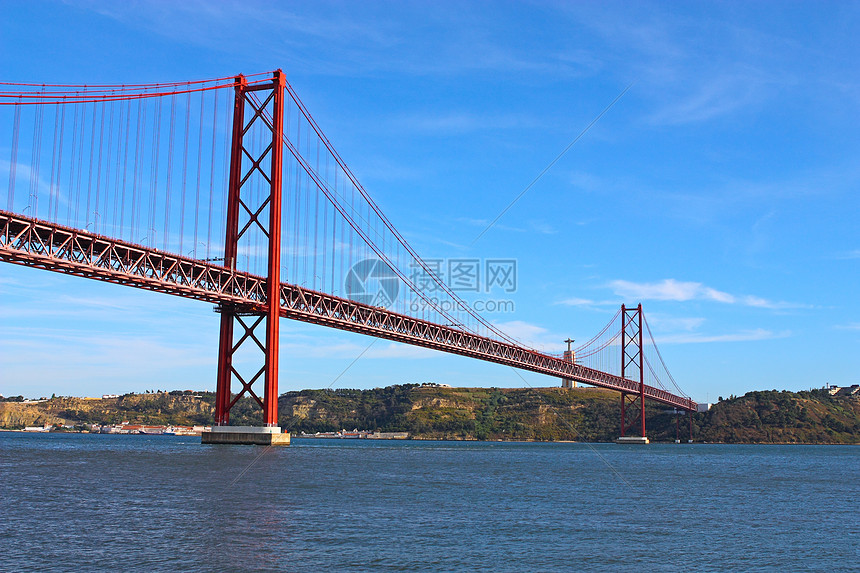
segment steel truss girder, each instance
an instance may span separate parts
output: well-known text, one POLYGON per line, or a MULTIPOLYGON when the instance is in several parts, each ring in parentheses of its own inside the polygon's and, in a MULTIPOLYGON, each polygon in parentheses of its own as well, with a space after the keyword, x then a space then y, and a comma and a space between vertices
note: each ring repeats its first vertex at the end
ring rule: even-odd
POLYGON ((259 309, 266 301, 265 282, 258 277, 201 261, 59 225, 0 211, 0 260, 155 291, 213 303, 231 303, 259 309))
MULTIPOLYGON (((0 260, 224 305, 238 305, 247 311, 265 313, 267 282, 265 278, 191 259, 6 212, 0 210, 0 260)), ((280 283, 280 316, 496 363, 627 393, 640 393, 640 383, 528 349, 386 310, 286 283, 280 283)), ((696 402, 645 384, 645 399, 695 412, 696 402)))

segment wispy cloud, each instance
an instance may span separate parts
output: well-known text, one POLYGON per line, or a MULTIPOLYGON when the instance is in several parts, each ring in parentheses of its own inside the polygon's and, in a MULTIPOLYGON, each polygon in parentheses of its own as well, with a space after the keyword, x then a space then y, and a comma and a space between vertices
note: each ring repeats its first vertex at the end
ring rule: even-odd
POLYGON ((687 94, 681 95, 649 116, 647 122, 657 125, 678 125, 702 122, 732 113, 763 101, 766 97, 768 80, 760 74, 747 73, 738 75, 732 74, 710 79, 707 83, 703 83, 687 94))
POLYGON ((687 301, 697 299, 701 299, 727 303, 733 303, 736 299, 731 295, 706 286, 701 283, 676 281, 675 279, 666 279, 657 283, 636 283, 624 280, 615 280, 610 282, 610 286, 615 293, 623 297, 646 300, 658 300, 687 301))
MULTIPOLYGON (((707 226, 715 233, 729 226, 733 233, 725 238, 741 248, 750 245, 760 250, 778 227, 785 225, 782 212, 773 205, 796 204, 817 199, 851 197, 860 182, 860 169, 855 162, 838 160, 828 165, 799 168, 782 176, 739 175, 735 172, 729 172, 704 184, 668 186, 656 185, 640 177, 618 175, 610 177, 579 170, 570 172, 568 179, 572 187, 580 192, 599 194, 603 196, 621 195, 638 200, 655 216, 662 218, 671 217, 699 227, 707 226), (750 214, 757 214, 752 220, 750 214)), ((860 259, 860 248, 827 255, 841 259, 860 259)))
POLYGON ((706 26, 702 26, 700 18, 689 11, 665 8, 650 3, 638 5, 623 3, 616 6, 609 5, 593 10, 576 5, 567 9, 571 18, 600 35, 606 44, 605 57, 619 70, 634 69, 641 82, 640 95, 652 101, 653 111, 644 117, 652 125, 676 125, 700 123, 733 116, 761 106, 781 95, 780 88, 797 81, 795 74, 785 72, 796 67, 797 51, 803 47, 752 29, 739 27, 733 10, 710 10, 706 26))
POLYGON ((798 308, 810 308, 810 306, 796 303, 778 302, 751 295, 735 295, 709 287, 699 282, 692 282, 678 281, 674 279, 665 279, 655 283, 639 283, 623 280, 613 280, 608 284, 614 293, 622 297, 630 299, 672 301, 683 302, 695 300, 700 300, 776 310, 798 308))
POLYGON ((382 345, 378 347, 374 347, 365 355, 369 358, 389 359, 392 358, 415 359, 438 358, 440 353, 435 350, 398 343, 393 342, 386 345, 382 345))
MULTIPOLYGON (((497 230, 520 233, 557 234, 558 230, 552 225, 546 222, 539 220, 530 220, 524 222, 524 226, 517 227, 503 224, 497 224, 492 227, 497 230)), ((481 228, 486 227, 489 221, 486 219, 459 217, 456 221, 472 226, 481 228)))
POLYGON ((846 260, 856 259, 860 259, 860 249, 857 249, 839 254, 834 258, 846 260))
POLYGON ((532 51, 516 47, 506 40, 508 29, 488 29, 485 23, 473 17, 469 10, 439 10, 432 5, 402 4, 396 11, 387 5, 317 2, 303 5, 225 0, 206 2, 199 0, 153 3, 106 3, 89 0, 72 0, 77 7, 88 9, 133 28, 141 28, 177 42, 198 46, 232 55, 252 47, 265 52, 269 61, 288 61, 293 72, 347 76, 363 76, 381 74, 443 75, 487 71, 512 74, 535 73, 557 77, 590 74, 601 64, 582 49, 560 53, 556 50, 532 51), (237 35, 235 29, 242 29, 245 33, 237 35))
POLYGON ((4 365, 12 372, 19 372, 26 380, 33 376, 45 376, 48 370, 59 372, 64 382, 68 380, 83 380, 89 377, 114 377, 118 379, 141 378, 140 372, 170 372, 165 383, 182 383, 176 369, 214 367, 216 358, 209 347, 199 341, 179 340, 165 341, 153 335, 140 335, 119 333, 95 334, 89 331, 57 328, 8 328, 0 339, 4 365), (154 364, 152 356, 158 357, 154 364), (39 368, 34 369, 33 364, 38 364, 39 368))
POLYGON ((705 323, 705 318, 699 317, 673 317, 655 313, 648 315, 648 323, 657 330, 664 331, 683 331, 688 332, 696 330, 705 323))
POLYGON ((552 332, 545 328, 535 324, 517 320, 514 321, 494 323, 501 331, 529 347, 544 351, 561 351, 564 346, 563 342, 566 336, 552 332))
POLYGON ((364 160, 360 165, 355 167, 358 176, 361 181, 380 181, 393 182, 414 181, 431 176, 426 170, 413 166, 399 163, 388 158, 376 156, 373 156, 364 160))
POLYGON ((573 297, 575 298, 569 298, 558 302, 558 304, 569 306, 591 306, 597 303, 590 299, 579 298, 573 297))
POLYGON ((656 336, 654 341, 658 344, 685 344, 706 343, 737 342, 756 341, 779 338, 783 338, 791 336, 791 331, 774 332, 764 329, 756 329, 752 330, 745 330, 734 333, 714 335, 710 335, 692 332, 661 336, 656 336))
POLYGON ((597 300, 575 297, 568 298, 558 301, 554 304, 582 308, 580 309, 605 311, 607 306, 616 306, 620 305, 620 300, 597 300))
POLYGON ((333 338, 321 343, 319 337, 291 336, 282 342, 281 349, 286 355, 304 358, 323 358, 331 360, 332 356, 337 356, 349 361, 360 354, 363 359, 389 359, 393 358, 414 359, 420 359, 438 357, 438 352, 430 349, 392 342, 387 344, 378 343, 368 350, 362 344, 351 342, 340 342, 333 338))
POLYGON ((836 329, 845 330, 853 330, 860 331, 860 323, 851 323, 849 324, 843 325, 839 325, 835 326, 836 329))
POLYGON ((490 131, 542 127, 533 117, 517 114, 498 114, 494 115, 469 112, 449 112, 417 114, 391 119, 392 127, 398 131, 409 131, 422 134, 437 135, 463 134, 480 131, 490 131))
MULTIPOLYGON (((677 317, 655 314, 649 316, 649 322, 655 331, 655 340, 656 344, 689 344, 758 341, 792 336, 790 331, 776 332, 762 328, 741 330, 736 332, 720 334, 709 334, 698 331, 707 321, 700 317, 677 317), (659 334, 668 330, 669 334, 659 334)), ((497 324, 502 330, 528 346, 549 352, 558 352, 564 349, 563 340, 565 336, 550 331, 540 326, 522 321, 512 321, 497 324)), ((569 299, 568 303, 575 303, 579 306, 588 306, 596 303, 585 299, 569 299)))

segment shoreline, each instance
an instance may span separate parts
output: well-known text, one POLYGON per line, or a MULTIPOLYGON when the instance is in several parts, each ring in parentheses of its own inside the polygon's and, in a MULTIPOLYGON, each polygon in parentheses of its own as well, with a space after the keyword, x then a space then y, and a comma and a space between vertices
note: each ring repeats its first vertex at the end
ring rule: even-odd
MULTIPOLYGON (((596 444, 619 445, 612 441, 583 441, 561 440, 554 441, 546 440, 504 440, 500 439, 482 440, 471 438, 454 439, 449 438, 410 437, 408 438, 364 438, 363 440, 371 441, 386 441, 447 442, 458 443, 463 442, 478 443, 533 444, 596 444)), ((691 443, 684 442, 678 443, 667 441, 652 441, 651 444, 660 445, 718 445, 741 446, 860 446, 860 442, 849 443, 805 442, 727 442, 695 441, 691 443)), ((183 435, 169 434, 150 434, 130 433, 126 434, 77 431, 52 431, 42 432, 13 429, 0 428, 0 432, 34 435, 50 434, 77 435, 130 436, 144 436, 153 437, 180 438, 199 437, 194 434, 183 435)), ((316 439, 330 441, 346 440, 350 441, 361 440, 361 438, 338 438, 292 435, 291 438, 300 439, 316 439)))

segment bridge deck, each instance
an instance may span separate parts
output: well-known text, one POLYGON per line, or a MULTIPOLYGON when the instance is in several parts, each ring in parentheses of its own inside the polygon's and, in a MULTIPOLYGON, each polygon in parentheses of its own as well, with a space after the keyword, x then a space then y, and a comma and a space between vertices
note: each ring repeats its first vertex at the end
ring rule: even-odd
MULTIPOLYGON (((0 260, 13 263, 225 305, 235 305, 250 312, 262 312, 266 307, 266 279, 205 262, 30 218, 0 210, 0 260)), ((623 392, 639 393, 639 383, 612 374, 589 368, 511 344, 290 284, 281 283, 280 316, 465 356, 623 392)), ((658 388, 645 386, 645 398, 670 406, 695 411, 697 403, 658 388)))

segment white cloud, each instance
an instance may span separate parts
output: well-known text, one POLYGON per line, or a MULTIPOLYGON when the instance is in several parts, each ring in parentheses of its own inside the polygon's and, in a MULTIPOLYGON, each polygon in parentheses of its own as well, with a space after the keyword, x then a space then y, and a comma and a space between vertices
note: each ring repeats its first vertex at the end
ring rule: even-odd
POLYGON ((590 306, 595 304, 595 302, 589 299, 575 298, 575 297, 560 301, 559 304, 570 306, 590 306))
POLYGON ((607 306, 614 307, 619 307, 621 303, 620 300, 594 300, 575 297, 571 297, 554 303, 559 305, 570 306, 588 310, 592 310, 604 312, 607 306))
POLYGON ((495 115, 466 112, 435 113, 416 114, 400 117, 392 120, 392 129, 430 135, 444 135, 469 133, 479 131, 516 129, 542 127, 532 118, 524 115, 508 114, 495 115))
POLYGON ((335 342, 334 338, 329 338, 327 342, 321 341, 319 337, 291 337, 281 343, 281 350, 289 355, 304 358, 321 358, 330 359, 335 356, 351 361, 359 357, 363 359, 388 359, 392 358, 415 359, 431 358, 438 355, 435 351, 426 348, 393 342, 384 343, 382 340, 378 340, 370 347, 370 338, 366 344, 361 344, 350 342, 335 342), (295 338, 304 339, 304 341, 296 341, 295 338))
POLYGON ((550 331, 543 327, 522 321, 517 320, 513 321, 493 324, 505 334, 518 341, 528 347, 547 352, 556 352, 564 349, 563 341, 566 336, 550 332, 550 331))
POLYGON ((758 104, 769 96, 772 89, 768 84, 772 81, 764 74, 755 72, 739 73, 735 70, 730 70, 723 76, 704 81, 684 95, 679 96, 654 113, 649 119, 652 124, 661 125, 675 125, 707 121, 717 117, 730 114, 743 108, 758 104))
POLYGON ((0 338, 0 361, 8 371, 8 381, 21 380, 32 383, 50 380, 55 384, 86 383, 99 378, 112 379, 121 384, 138 383, 146 378, 162 380, 161 384, 175 385, 184 384, 183 376, 190 372, 207 372, 215 367, 217 355, 212 351, 212 347, 198 341, 165 340, 149 335, 119 334, 94 334, 84 331, 44 328, 14 328, 5 332, 7 338, 0 338))
POLYGON ((487 70, 500 73, 529 73, 576 76, 592 71, 599 62, 579 50, 561 55, 549 50, 527 51, 493 36, 499 33, 474 18, 470 10, 439 10, 432 4, 407 6, 395 11, 390 6, 359 3, 308 3, 302 6, 283 3, 263 3, 232 0, 141 3, 131 2, 106 3, 89 0, 78 0, 73 3, 80 8, 89 9, 130 27, 141 29, 184 43, 233 55, 252 48, 265 53, 269 61, 289 62, 290 73, 331 74, 351 77, 384 73, 429 74, 449 74, 487 70), (240 36, 234 33, 235 29, 244 30, 240 36))
POLYGON ((697 299, 712 300, 720 302, 731 303, 735 302, 735 298, 731 295, 705 286, 701 283, 676 281, 675 279, 666 279, 657 283, 638 283, 622 280, 615 280, 610 282, 610 286, 615 294, 627 298, 651 300, 687 301, 697 299))
POLYGON ((784 331, 776 333, 772 331, 760 328, 752 330, 745 330, 735 333, 716 335, 707 335, 699 333, 682 333, 673 335, 659 336, 654 339, 657 344, 679 344, 702 343, 729 342, 736 342, 755 341, 787 337, 791 335, 790 331, 784 331))
POLYGON ((648 322, 655 330, 670 331, 692 331, 697 329, 704 324, 705 319, 700 317, 674 317, 658 314, 648 314, 648 322))
POLYGON ((438 351, 426 348, 399 343, 392 342, 381 346, 377 344, 364 355, 369 358, 381 358, 386 359, 390 358, 413 359, 421 359, 439 357, 438 351))
POLYGON ((638 283, 622 280, 610 281, 609 286, 615 294, 627 299, 672 301, 683 302, 694 300, 701 300, 731 304, 739 304, 752 307, 772 309, 809 308, 811 306, 794 303, 771 301, 760 297, 749 295, 735 295, 709 287, 701 283, 678 281, 674 279, 666 279, 655 283, 638 283))
POLYGON ((836 258, 841 259, 860 259, 860 249, 856 249, 851 251, 849 251, 836 256, 836 258))
POLYGON ((539 221, 530 221, 529 224, 533 232, 541 234, 554 234, 558 233, 557 229, 551 225, 547 223, 539 221))
MULTIPOLYGON (((530 220, 525 223, 525 226, 519 227, 497 223, 492 225, 492 229, 498 231, 506 231, 520 233, 534 233, 550 235, 558 233, 558 230, 550 224, 541 220, 530 220)), ((470 218, 459 217, 455 221, 479 228, 486 228, 490 221, 486 219, 470 218)))

